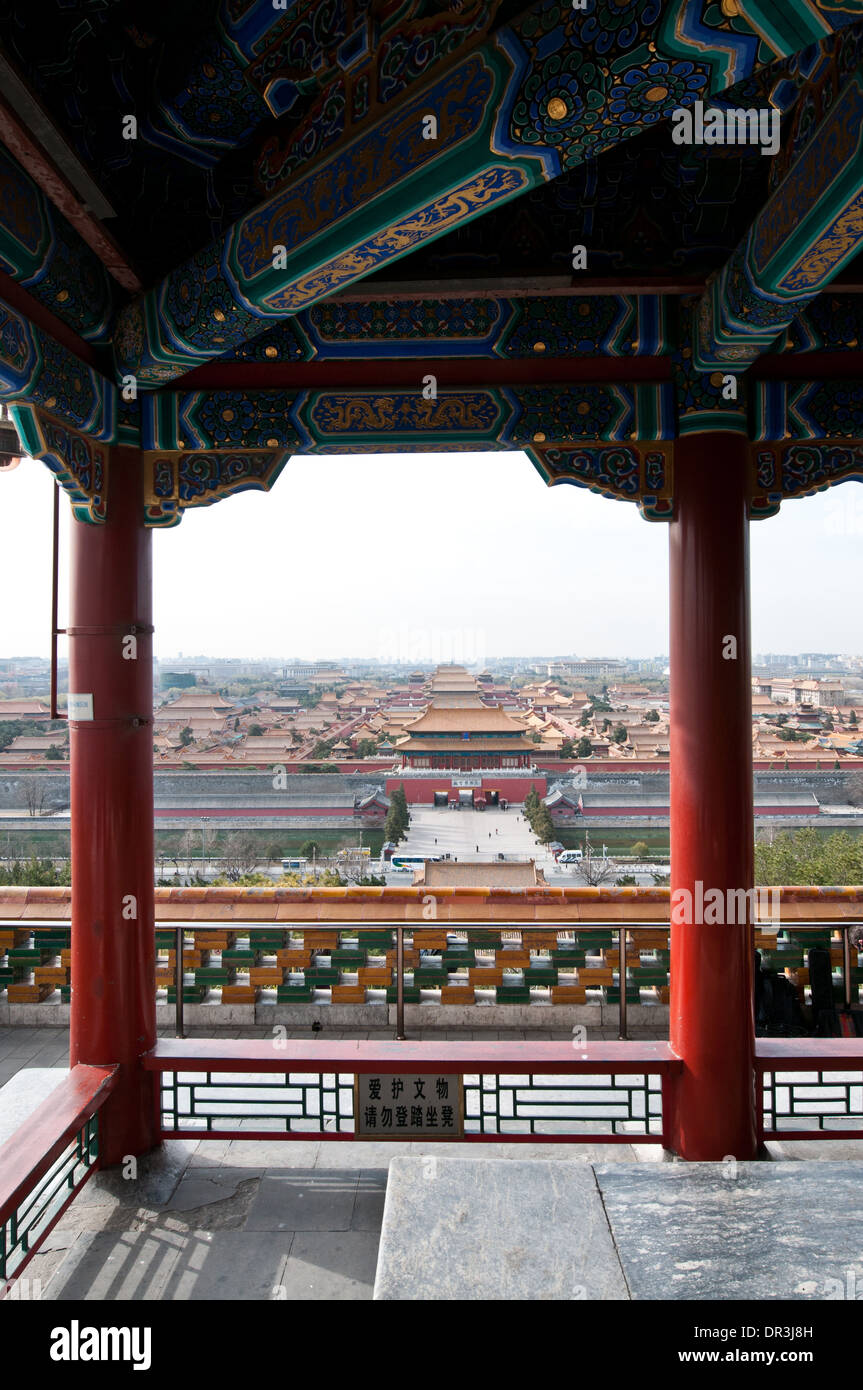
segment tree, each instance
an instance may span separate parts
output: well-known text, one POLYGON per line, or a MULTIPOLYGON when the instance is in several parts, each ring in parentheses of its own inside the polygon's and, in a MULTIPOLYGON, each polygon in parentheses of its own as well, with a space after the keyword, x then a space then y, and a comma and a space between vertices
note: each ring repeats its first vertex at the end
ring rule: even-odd
POLYGON ((637 881, 634 875, 622 875, 615 880, 615 886, 620 887, 637 886, 637 881))
POLYGON ((592 746, 590 738, 586 736, 582 736, 579 740, 576 749, 576 756, 581 759, 592 756, 592 746))
POLYGON ((535 730, 530 735, 531 740, 535 743, 538 744, 542 742, 542 738, 540 733, 535 730))
POLYGON ((358 741, 356 748, 356 753, 358 757, 362 759, 371 758, 375 756, 377 751, 377 745, 374 739, 368 738, 364 738, 358 741))
POLYGON ((571 760, 575 755, 573 742, 571 738, 565 738, 561 744, 560 753, 561 758, 567 760, 571 760))
POLYGON ((852 708, 848 718, 848 723, 850 727, 856 728, 858 724, 858 718, 855 710, 852 708))
POLYGON ((631 848, 632 854, 638 858, 643 859, 647 857, 650 849, 645 841, 641 840, 634 843, 631 848))
POLYGON ((320 857, 321 851, 319 843, 315 840, 309 839, 302 843, 299 850, 299 857, 309 859, 320 857))
POLYGON ((616 873, 616 866, 612 860, 596 855, 587 855, 575 864, 576 872, 587 886, 600 886, 616 873))
MULTIPOLYGON (((236 831, 225 840, 223 857, 225 865, 224 876, 232 883, 254 872, 259 856, 258 848, 253 837, 236 831)), ((270 882, 266 877, 263 882, 270 882)))
POLYGON ((236 717, 234 721, 234 731, 239 731, 239 717, 236 717))
POLYGON ((785 885, 853 885, 863 883, 863 843, 844 830, 822 837, 813 826, 795 832, 781 831, 770 844, 761 839, 755 845, 755 880, 758 885, 778 886, 785 885))
POLYGON ((318 739, 312 750, 312 758, 319 759, 330 757, 335 742, 331 739, 318 739))
POLYGON ((181 731, 179 737, 180 745, 184 747, 190 745, 193 741, 193 732, 190 726, 186 726, 181 731))
POLYGON ((849 799, 851 803, 858 806, 863 805, 863 772, 854 772, 847 775, 845 779, 845 785, 849 799))
MULTIPOLYGON (((254 723, 250 725, 248 732, 248 737, 262 737, 264 734, 264 729, 259 723, 254 723)), ((237 723, 235 723, 235 727, 237 727, 237 723)))
POLYGON ((25 797, 29 817, 34 818, 41 815, 45 805, 46 795, 46 786, 40 776, 21 778, 19 786, 25 797))
POLYGON ((398 815, 404 831, 406 832, 410 824, 410 814, 403 782, 398 788, 394 789, 391 795, 391 804, 396 806, 398 815))
POLYGON ((658 711, 654 710, 649 710, 645 715, 645 722, 659 722, 660 716, 658 711))
POLYGON ((546 844, 555 838, 555 829, 547 806, 542 801, 532 821, 532 829, 541 843, 546 844))
POLYGON ((622 723, 615 726, 611 736, 613 741, 618 744, 622 744, 626 742, 627 738, 627 732, 625 727, 622 723))
POLYGON ((64 756, 63 751, 55 744, 51 744, 44 755, 47 760, 62 760, 64 756))
POLYGON ((397 805, 393 800, 388 808, 384 826, 384 834, 387 841, 397 844, 405 837, 406 830, 397 805))

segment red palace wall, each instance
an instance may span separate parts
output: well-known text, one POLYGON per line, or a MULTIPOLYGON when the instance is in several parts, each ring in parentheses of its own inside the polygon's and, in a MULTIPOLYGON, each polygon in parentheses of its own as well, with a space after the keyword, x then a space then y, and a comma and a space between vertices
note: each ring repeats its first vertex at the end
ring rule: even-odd
MULTIPOLYGON (((646 807, 639 805, 628 807, 609 807, 595 806, 584 810, 582 814, 585 819, 596 818, 609 819, 626 817, 644 819, 670 817, 670 807, 646 807)), ((791 808, 787 806, 765 805, 757 805, 755 813, 757 817, 775 815, 795 818, 801 815, 817 815, 821 808, 816 805, 809 807, 791 808)), ((556 813, 552 812, 553 818, 556 818, 556 813)))
MULTIPOLYGON (((439 776, 399 778, 397 775, 386 779, 386 792, 388 796, 403 783, 408 804, 432 804, 434 791, 444 791, 450 796, 456 797, 459 786, 468 787, 469 781, 454 784, 452 779, 458 775, 452 773, 439 776)), ((501 796, 512 804, 521 804, 533 785, 536 789, 538 796, 543 797, 547 794, 547 778, 542 774, 528 778, 497 777, 493 773, 482 775, 482 787, 473 787, 474 792, 497 790, 501 796)), ((465 774, 469 779, 472 774, 465 774)))
POLYGON ((380 814, 369 815, 356 813, 351 806, 333 806, 317 807, 313 805, 285 808, 277 806, 255 807, 244 807, 233 805, 209 808, 185 807, 157 808, 154 812, 156 818, 177 818, 184 817, 207 818, 224 818, 257 817, 263 819, 272 819, 284 817, 302 819, 312 817, 350 818, 355 816, 359 820, 378 821, 380 814))
MULTIPOLYGON (((574 766, 584 766, 589 777, 596 774, 647 772, 668 774, 669 770, 669 759, 589 759, 564 761, 539 758, 536 764, 539 769, 549 774, 552 780, 571 774, 574 766)), ((835 771, 835 757, 826 752, 824 756, 818 760, 789 757, 786 768, 790 771, 835 771)), ((785 758, 770 759, 754 759, 753 767, 757 772, 786 770, 785 758)), ((839 770, 846 773, 863 770, 863 759, 851 758, 839 758, 839 770)))

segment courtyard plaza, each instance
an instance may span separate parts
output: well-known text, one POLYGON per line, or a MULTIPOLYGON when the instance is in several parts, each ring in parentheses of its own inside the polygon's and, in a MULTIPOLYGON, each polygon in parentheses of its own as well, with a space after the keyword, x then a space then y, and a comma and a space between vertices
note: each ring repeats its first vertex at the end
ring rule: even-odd
POLYGON ((537 840, 520 808, 511 808, 506 811, 491 808, 481 811, 467 806, 456 811, 448 808, 411 805, 410 810, 411 820, 406 839, 398 845, 398 853, 408 855, 451 855, 459 861, 486 862, 497 859, 501 853, 512 859, 535 859, 539 868, 553 866, 553 858, 537 840))

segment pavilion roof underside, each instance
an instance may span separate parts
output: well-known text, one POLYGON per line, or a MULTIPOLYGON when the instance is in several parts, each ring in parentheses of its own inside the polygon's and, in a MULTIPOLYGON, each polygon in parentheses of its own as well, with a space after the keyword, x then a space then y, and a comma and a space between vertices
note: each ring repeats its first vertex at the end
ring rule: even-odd
POLYGON ((782 501, 863 473, 863 296, 857 270, 863 238, 863 0, 589 0, 579 12, 563 0, 404 0, 298 0, 282 9, 256 0, 63 1, 46 24, 35 23, 31 0, 4 0, 0 21, 0 396, 12 404, 22 449, 49 463, 84 520, 102 521, 109 445, 140 447, 148 470, 147 525, 175 525, 184 511, 246 488, 269 489, 291 453, 525 448, 545 482, 568 482, 639 504, 645 515, 663 521, 673 510, 673 440, 717 428, 750 440, 754 516, 772 516, 782 501), (706 143, 694 133, 696 103, 734 125, 734 112, 762 112, 744 143, 706 143), (815 440, 843 447, 813 460, 796 446, 815 440), (417 396, 424 370, 434 388, 417 396))

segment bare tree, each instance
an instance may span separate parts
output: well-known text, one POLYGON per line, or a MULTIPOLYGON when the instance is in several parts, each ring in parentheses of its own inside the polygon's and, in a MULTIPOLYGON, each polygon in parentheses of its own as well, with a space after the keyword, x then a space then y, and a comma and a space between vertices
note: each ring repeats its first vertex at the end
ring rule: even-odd
POLYGON ((38 776, 21 778, 19 785, 25 797, 29 816, 34 818, 42 814, 46 799, 46 785, 43 779, 38 776))
POLYGON ((600 886, 618 873, 618 867, 613 860, 592 853, 576 863, 575 867, 577 875, 582 879, 586 886, 600 886))
POLYGON ((845 779, 845 784, 849 802, 854 805, 858 806, 863 805, 863 772, 855 771, 848 774, 845 779))
POLYGON ((250 836, 238 832, 229 836, 225 842, 224 849, 224 873, 230 880, 235 881, 241 877, 254 871, 260 856, 254 839, 250 836))

